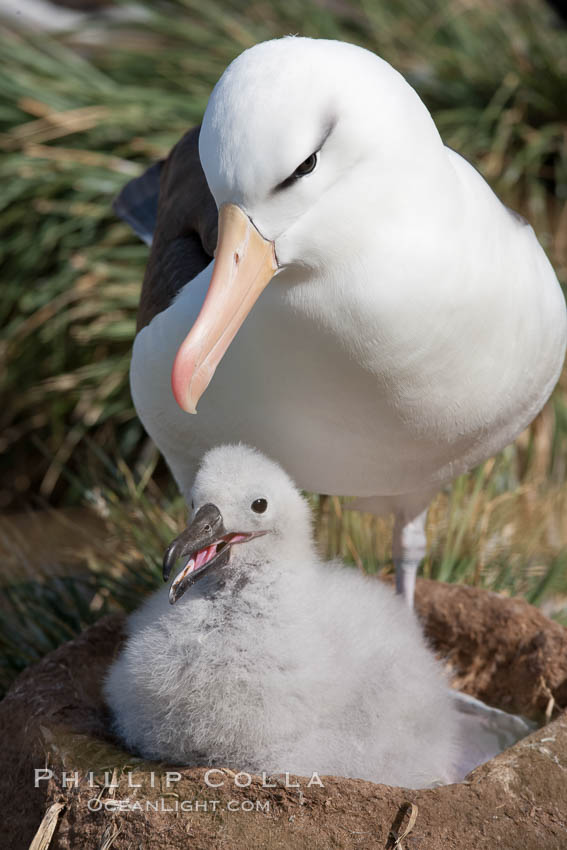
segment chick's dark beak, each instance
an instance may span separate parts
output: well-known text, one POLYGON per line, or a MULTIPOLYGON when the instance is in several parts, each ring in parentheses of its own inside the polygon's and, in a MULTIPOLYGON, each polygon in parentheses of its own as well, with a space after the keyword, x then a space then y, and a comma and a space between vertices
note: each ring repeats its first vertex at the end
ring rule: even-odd
POLYGON ((171 604, 175 603, 192 584, 216 567, 225 566, 230 556, 230 551, 222 539, 226 534, 222 516, 218 508, 212 504, 206 504, 198 510, 192 522, 170 545, 166 551, 163 561, 163 577, 166 582, 174 565, 181 557, 189 557, 188 561, 172 584, 169 596, 171 604))
POLYGON ((192 522, 180 535, 172 541, 165 553, 163 561, 163 580, 167 581, 174 565, 179 558, 190 555, 194 552, 205 548, 225 533, 222 516, 218 508, 212 504, 207 504, 199 509, 192 522))

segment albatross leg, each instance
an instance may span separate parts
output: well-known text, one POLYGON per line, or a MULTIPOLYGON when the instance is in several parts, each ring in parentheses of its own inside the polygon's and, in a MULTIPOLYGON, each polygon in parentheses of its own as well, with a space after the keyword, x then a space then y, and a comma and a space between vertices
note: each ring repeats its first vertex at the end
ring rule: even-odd
POLYGON ((413 608, 414 595, 416 576, 419 565, 426 553, 426 533, 425 529, 427 513, 427 509, 409 521, 401 514, 396 512, 393 536, 393 559, 395 568, 396 584, 396 590, 398 594, 402 595, 409 607, 413 608))

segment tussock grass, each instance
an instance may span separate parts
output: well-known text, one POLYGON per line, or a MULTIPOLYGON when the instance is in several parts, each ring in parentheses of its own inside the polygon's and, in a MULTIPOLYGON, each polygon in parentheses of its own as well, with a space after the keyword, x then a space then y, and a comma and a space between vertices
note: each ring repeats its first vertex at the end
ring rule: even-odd
MULTIPOLYGON (((79 32, 48 36, 16 30, 0 21, 0 260, 3 284, 0 305, 0 509, 32 502, 73 505, 84 499, 85 488, 105 514, 108 532, 83 559, 82 575, 57 575, 51 566, 42 577, 10 578, 0 613, 0 645, 5 661, 0 677, 4 686, 18 670, 110 609, 130 609, 158 582, 161 553, 182 522, 182 506, 176 497, 159 493, 152 479, 157 459, 134 414, 128 392, 127 373, 140 283, 148 251, 111 212, 111 201, 125 181, 165 154, 187 127, 200 121, 211 88, 229 60, 256 41, 292 32, 353 41, 378 52, 408 77, 432 111, 445 141, 477 165, 506 202, 530 218, 564 282, 567 276, 567 103, 564 96, 567 71, 567 30, 559 27, 547 5, 533 0, 499 4, 453 0, 354 0, 348 4, 259 2, 172 0, 165 6, 144 2, 145 17, 137 22, 104 24, 98 41, 79 32)), ((528 598, 567 623, 565 552, 567 545, 567 380, 564 376, 548 408, 513 446, 439 495, 431 509, 428 530, 431 549, 423 569, 425 576, 468 582, 528 598)), ((390 523, 351 513, 337 500, 312 497, 322 548, 372 572, 390 570, 390 523)))

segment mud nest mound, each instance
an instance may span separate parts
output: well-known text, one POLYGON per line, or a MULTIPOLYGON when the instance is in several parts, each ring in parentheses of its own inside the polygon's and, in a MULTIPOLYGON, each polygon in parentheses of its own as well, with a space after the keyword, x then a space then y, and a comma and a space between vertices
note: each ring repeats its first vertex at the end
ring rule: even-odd
POLYGON ((23 673, 0 705, 0 730, 4 768, 0 774, 0 801, 3 823, 2 847, 27 849, 35 836, 34 850, 158 848, 243 848, 404 848, 408 850, 474 850, 497 847, 507 850, 565 850, 567 846, 567 630, 549 620, 529 604, 470 588, 420 581, 417 590, 417 607, 432 645, 449 666, 455 686, 495 706, 533 718, 542 724, 536 732, 470 773, 462 783, 417 792, 338 777, 321 777, 322 785, 307 778, 281 777, 270 779, 233 773, 230 766, 206 777, 206 769, 149 764, 124 752, 110 734, 108 715, 101 696, 101 681, 123 638, 123 618, 109 616, 23 673), (35 770, 52 771, 38 774, 38 787, 34 787, 35 770))

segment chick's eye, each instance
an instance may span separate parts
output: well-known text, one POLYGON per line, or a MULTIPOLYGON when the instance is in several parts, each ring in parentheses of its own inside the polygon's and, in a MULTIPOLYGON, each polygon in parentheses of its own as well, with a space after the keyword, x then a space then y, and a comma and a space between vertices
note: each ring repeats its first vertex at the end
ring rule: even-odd
POLYGON ((294 177, 301 177, 311 173, 314 169, 317 163, 317 153, 313 153, 297 167, 294 173, 294 177))
POLYGON ((263 513, 266 511, 268 504, 266 499, 262 498, 258 498, 252 503, 251 508, 253 512, 259 513, 263 513))

